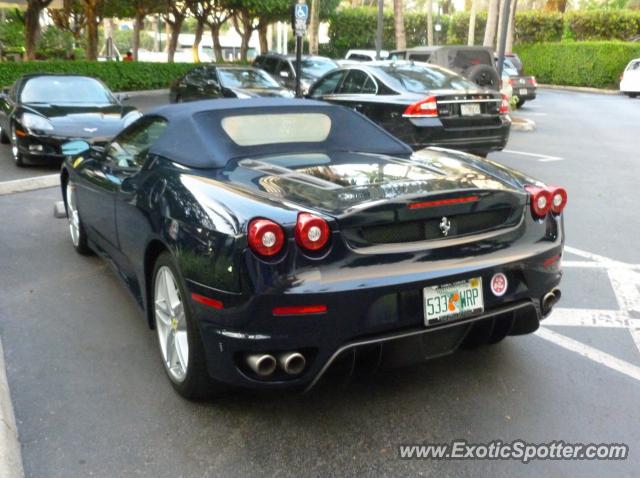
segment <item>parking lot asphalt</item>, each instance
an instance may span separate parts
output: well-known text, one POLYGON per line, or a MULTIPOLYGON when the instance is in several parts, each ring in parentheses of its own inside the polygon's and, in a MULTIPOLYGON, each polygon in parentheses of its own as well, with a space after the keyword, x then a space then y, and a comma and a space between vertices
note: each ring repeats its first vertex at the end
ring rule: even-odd
MULTIPOLYGON (((56 188, 0 196, 0 216, 6 220, 0 232, 0 332, 4 346, 8 378, 20 434, 25 471, 28 477, 142 476, 165 477, 226 476, 314 476, 370 474, 380 476, 638 476, 640 440, 640 248, 636 247, 640 231, 636 202, 640 160, 637 150, 637 125, 640 121, 640 102, 623 97, 546 90, 517 114, 536 120, 536 133, 512 133, 507 152, 492 154, 489 158, 569 189, 569 204, 566 210, 567 248, 562 302, 540 334, 510 338, 495 346, 465 351, 421 365, 379 374, 344 387, 333 384, 301 397, 239 393, 208 403, 189 403, 176 396, 165 377, 155 341, 135 303, 109 265, 94 257, 79 257, 70 245, 66 221, 52 217, 52 205, 60 196, 56 188), (456 438, 478 443, 521 439, 530 442, 627 443, 631 451, 626 461, 536 461, 525 465, 514 461, 400 460, 399 444, 448 443, 456 438)), ((0 148, 0 175, 9 170, 7 147, 0 148)))

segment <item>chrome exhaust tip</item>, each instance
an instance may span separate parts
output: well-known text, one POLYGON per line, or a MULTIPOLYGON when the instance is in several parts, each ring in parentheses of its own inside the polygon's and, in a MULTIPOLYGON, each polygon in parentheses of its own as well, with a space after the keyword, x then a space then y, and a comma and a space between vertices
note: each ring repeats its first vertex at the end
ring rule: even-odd
POLYGON ((266 377, 272 374, 276 369, 277 364, 275 357, 269 354, 252 354, 246 356, 246 363, 249 367, 254 372, 261 377, 266 377))
POLYGON ((559 299, 559 295, 557 297, 554 289, 543 296, 541 303, 541 309, 543 316, 547 315, 551 312, 553 307, 559 299))
POLYGON ((278 360, 280 366, 287 374, 292 375, 297 375, 301 373, 304 369, 306 365, 306 360, 304 356, 298 352, 290 352, 279 355, 278 360))
POLYGON ((562 293, 560 289, 559 288, 555 288, 551 291, 555 296, 555 300, 554 305, 561 299, 562 295, 562 293))

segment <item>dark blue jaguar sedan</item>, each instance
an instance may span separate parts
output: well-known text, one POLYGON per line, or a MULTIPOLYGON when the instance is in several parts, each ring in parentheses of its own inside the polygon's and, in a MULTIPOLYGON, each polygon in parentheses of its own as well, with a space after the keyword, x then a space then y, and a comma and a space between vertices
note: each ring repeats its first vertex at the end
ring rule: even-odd
POLYGON ((259 99, 250 101, 220 100, 164 106, 140 118, 103 148, 76 141, 66 145, 61 181, 72 243, 79 253, 96 252, 114 265, 144 311, 150 327, 156 329, 161 359, 173 387, 186 398, 206 397, 230 386, 278 389, 309 389, 331 370, 353 371, 396 366, 447 354, 462 346, 495 343, 507 336, 534 332, 559 298, 560 262, 563 246, 563 210, 568 199, 565 191, 472 155, 440 149, 414 151, 363 116, 347 108, 307 100, 259 99))

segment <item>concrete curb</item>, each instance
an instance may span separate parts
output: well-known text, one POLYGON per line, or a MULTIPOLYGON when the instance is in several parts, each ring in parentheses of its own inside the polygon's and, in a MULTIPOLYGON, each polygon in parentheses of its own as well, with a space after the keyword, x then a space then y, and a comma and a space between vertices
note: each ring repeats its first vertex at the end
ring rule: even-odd
POLYGON ((602 94, 613 95, 618 95, 622 94, 619 91, 615 90, 602 89, 589 87, 567 86, 561 85, 555 85, 539 84, 538 86, 539 88, 560 90, 577 92, 588 93, 602 94))
POLYGON ((21 451, 15 419, 10 397, 8 382, 6 376, 3 348, 1 338, 0 341, 0 478, 23 478, 24 474, 21 451))
POLYGON ((144 96, 152 96, 169 95, 170 89, 160 89, 158 90, 142 90, 134 91, 118 92, 114 92, 114 94, 119 95, 129 95, 129 97, 144 96))
POLYGON ((512 117, 512 122, 511 129, 515 131, 530 132, 535 131, 536 127, 536 123, 530 119, 519 117, 512 117))
POLYGON ((50 175, 40 176, 0 182, 0 196, 40 189, 58 186, 60 183, 60 174, 52 174, 50 175))

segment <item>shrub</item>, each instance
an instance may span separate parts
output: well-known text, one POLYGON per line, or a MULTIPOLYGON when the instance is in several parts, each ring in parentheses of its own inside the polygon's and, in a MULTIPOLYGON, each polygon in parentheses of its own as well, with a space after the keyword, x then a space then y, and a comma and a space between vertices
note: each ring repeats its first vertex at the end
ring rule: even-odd
MULTIPOLYGON (((453 44, 466 44, 468 39, 468 35, 470 16, 469 12, 457 12, 451 16, 448 34, 448 43, 453 44)), ((487 18, 487 12, 478 12, 476 18, 474 40, 474 45, 481 45, 483 42, 487 18)))
POLYGON ((528 11, 516 14, 515 33, 515 43, 549 42, 560 41, 562 37, 564 28, 563 17, 561 13, 557 12, 528 11))
POLYGON ((567 29, 571 34, 572 38, 579 41, 588 40, 628 40, 640 34, 640 12, 636 11, 620 10, 591 10, 589 11, 580 11, 570 12, 565 15, 565 20, 567 29))
POLYGON ((542 83, 575 86, 585 86, 603 88, 617 88, 619 77, 627 64, 631 59, 640 57, 640 43, 608 42, 565 42, 529 44, 517 45, 514 49, 523 61, 527 74, 536 76, 537 80, 542 83))
POLYGON ((37 54, 39 58, 54 59, 68 59, 73 52, 74 46, 74 38, 72 34, 53 27, 49 27, 43 32, 37 48, 37 54))
POLYGON ((102 62, 80 61, 35 61, 33 62, 6 62, 0 63, 0 85, 7 86, 11 84, 19 77, 24 74, 41 72, 48 73, 72 73, 85 75, 101 79, 112 91, 127 91, 168 88, 171 82, 195 66, 185 63, 154 63, 132 62, 102 62))

